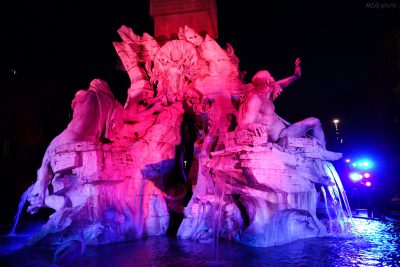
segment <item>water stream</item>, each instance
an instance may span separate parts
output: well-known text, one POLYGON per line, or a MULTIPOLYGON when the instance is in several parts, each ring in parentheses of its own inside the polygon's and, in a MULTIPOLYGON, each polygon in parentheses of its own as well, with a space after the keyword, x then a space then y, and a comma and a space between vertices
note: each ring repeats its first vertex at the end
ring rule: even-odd
POLYGON ((346 231, 347 222, 350 222, 353 227, 355 222, 353 222, 352 215, 346 194, 342 184, 340 178, 331 162, 324 162, 324 170, 327 175, 335 182, 335 186, 330 186, 327 188, 331 198, 333 199, 331 203, 334 209, 336 217, 336 220, 340 227, 342 233, 345 233, 346 231), (346 210, 347 216, 346 215, 343 208, 342 201, 343 201, 346 210))
POLYGON ((324 197, 325 206, 326 210, 329 220, 329 231, 330 229, 329 233, 332 233, 333 230, 332 225, 332 218, 329 207, 328 206, 328 201, 325 189, 323 188, 325 187, 321 187, 321 191, 324 197))
POLYGON ((331 162, 325 162, 325 165, 330 172, 331 173, 331 177, 333 177, 335 182, 337 185, 342 197, 347 213, 348 217, 352 223, 353 225, 354 223, 352 219, 352 215, 350 207, 345 190, 339 176, 331 162))
POLYGON ((222 209, 224 202, 223 197, 224 199, 224 192, 225 182, 224 178, 220 175, 216 175, 214 181, 215 181, 214 190, 214 198, 213 219, 213 257, 216 262, 218 260, 219 244, 219 236, 222 214, 222 209))
POLYGON ((12 228, 8 236, 13 236, 17 235, 15 233, 19 220, 22 210, 25 204, 27 198, 31 191, 33 190, 34 184, 32 184, 22 195, 19 203, 17 212, 14 218, 14 223, 12 228))

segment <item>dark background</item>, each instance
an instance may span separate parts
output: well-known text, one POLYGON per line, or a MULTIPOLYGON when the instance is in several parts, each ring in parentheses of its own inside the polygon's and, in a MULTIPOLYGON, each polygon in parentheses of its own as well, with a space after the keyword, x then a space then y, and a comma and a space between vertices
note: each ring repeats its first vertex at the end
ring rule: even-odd
MULTIPOLYGON (((217 0, 219 31, 218 42, 223 48, 227 42, 232 44, 240 61, 240 69, 248 72, 244 79, 249 82, 253 74, 260 69, 268 69, 276 79, 283 78, 292 74, 296 57, 302 58, 302 78, 289 87, 276 101, 276 112, 291 123, 312 116, 321 118, 328 140, 328 149, 343 152, 345 157, 369 156, 375 163, 374 172, 374 185, 391 195, 399 190, 400 108, 400 1, 325 1, 280 1, 274 4, 263 1, 239 1, 217 0), (333 118, 340 118, 339 134, 334 130, 333 118), (343 139, 343 143, 337 142, 338 138, 343 139)), ((101 78, 109 82, 112 90, 121 103, 125 102, 129 79, 126 73, 118 69, 119 59, 112 45, 112 41, 120 41, 117 30, 122 24, 130 27, 138 34, 148 33, 153 36, 153 22, 149 15, 149 1, 113 1, 108 3, 81 1, 21 1, 16 0, 1 9, 1 58, 0 62, 1 78, 0 146, 1 172, 1 223, 11 220, 20 196, 36 179, 36 172, 48 142, 66 127, 72 115, 70 105, 75 92, 79 89, 86 89, 93 78, 101 78)), ((343 162, 339 160, 336 164, 344 183, 348 182, 343 162)))

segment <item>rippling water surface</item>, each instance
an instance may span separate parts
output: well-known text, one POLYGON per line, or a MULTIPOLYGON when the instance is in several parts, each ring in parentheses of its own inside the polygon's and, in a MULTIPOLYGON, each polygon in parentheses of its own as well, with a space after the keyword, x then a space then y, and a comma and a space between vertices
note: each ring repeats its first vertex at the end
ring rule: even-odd
MULTIPOLYGON (((312 238, 300 240, 286 245, 266 248, 258 248, 248 247, 225 241, 221 241, 219 246, 218 261, 213 261, 213 244, 203 244, 190 240, 181 240, 165 236, 157 237, 151 237, 127 243, 114 244, 88 248, 84 256, 76 256, 72 255, 64 262, 64 266, 113 266, 117 267, 134 266, 264 266, 400 266, 400 226, 394 223, 360 219, 355 219, 353 234, 339 237, 312 238)), ((27 248, 21 248, 15 245, 18 236, 11 241, 11 237, 3 238, 0 245, 2 253, 0 266, 51 266, 53 259, 54 250, 38 246, 27 248), (11 245, 20 249, 13 251, 6 246, 11 245)), ((24 240, 23 236, 18 238, 24 240)))

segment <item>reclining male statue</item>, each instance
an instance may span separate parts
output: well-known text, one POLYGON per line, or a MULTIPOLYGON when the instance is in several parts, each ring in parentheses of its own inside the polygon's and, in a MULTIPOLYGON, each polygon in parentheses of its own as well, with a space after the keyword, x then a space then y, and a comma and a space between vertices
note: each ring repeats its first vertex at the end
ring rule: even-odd
POLYGON ((295 71, 293 75, 287 78, 277 81, 275 81, 268 71, 264 70, 259 71, 253 76, 249 91, 245 95, 241 101, 237 117, 238 124, 235 130, 248 130, 255 133, 255 135, 260 136, 264 133, 268 134, 268 142, 276 142, 280 139, 287 137, 293 137, 298 138, 303 136, 310 132, 312 136, 318 143, 321 147, 320 153, 323 160, 336 160, 342 157, 341 153, 330 152, 325 149, 326 142, 323 130, 320 121, 316 118, 311 117, 289 125, 276 114, 273 102, 282 91, 285 88, 301 76, 300 61, 298 57, 295 62, 295 71))

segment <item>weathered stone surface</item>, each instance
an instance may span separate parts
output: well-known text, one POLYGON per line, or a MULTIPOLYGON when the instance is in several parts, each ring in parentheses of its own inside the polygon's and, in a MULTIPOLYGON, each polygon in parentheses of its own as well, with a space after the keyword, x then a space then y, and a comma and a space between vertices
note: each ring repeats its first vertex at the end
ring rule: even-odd
MULTIPOLYGON (((136 35, 129 27, 123 26, 118 31, 122 41, 113 44, 131 81, 124 107, 115 100, 108 85, 103 81, 94 79, 88 90, 78 91, 72 104, 74 111, 73 119, 66 129, 52 141, 47 149, 38 173, 38 179, 29 197, 29 212, 34 213, 41 207, 48 207, 55 210, 41 230, 32 238, 31 243, 40 241, 71 242, 75 240, 92 245, 124 241, 151 235, 166 234, 169 222, 169 210, 166 201, 178 201, 165 190, 166 181, 176 180, 174 168, 185 165, 183 146, 190 140, 194 140, 194 153, 188 182, 192 184, 193 197, 185 209, 185 217, 177 233, 178 237, 210 242, 214 233, 241 243, 254 246, 267 246, 286 243, 301 238, 326 235, 327 231, 316 215, 316 204, 321 192, 316 188, 326 188, 330 202, 338 211, 340 200, 337 177, 329 176, 325 160, 333 160, 339 155, 325 150, 320 141, 302 136, 293 137, 285 132, 288 127, 273 111, 270 101, 276 97, 289 80, 275 82, 269 75, 268 83, 274 90, 267 97, 251 91, 258 86, 257 78, 250 84, 243 84, 237 58, 230 44, 224 49, 209 35, 203 37, 187 26, 179 27, 178 39, 161 44, 148 34, 136 35), (192 116, 196 137, 187 136, 189 131, 183 123, 187 115, 192 116), (260 114, 256 104, 243 108, 256 94, 262 109, 260 114), (260 121, 250 121, 246 112, 253 112, 260 121), (274 127, 269 127, 268 115, 273 114, 274 127), (241 97, 241 104, 238 110, 233 103, 241 97), (276 132, 276 125, 282 132, 276 132)), ((310 118, 307 122, 319 129, 318 119, 310 118)), ((297 61, 295 75, 301 73, 297 61)))
MULTIPOLYGON (((212 181, 212 186, 195 191, 191 201, 185 211, 186 215, 178 232, 179 237, 211 241, 212 235, 219 234, 247 245, 256 246, 268 246, 282 244, 301 238, 323 236, 329 232, 317 217, 316 208, 318 193, 316 187, 327 187, 333 192, 337 192, 337 184, 332 176, 328 177, 324 165, 323 160, 337 160, 342 154, 327 151, 324 147, 325 143, 324 135, 318 119, 310 118, 292 125, 287 125, 274 111, 273 101, 280 93, 282 89, 301 76, 300 59, 296 60, 295 75, 276 82, 267 71, 260 71, 253 77, 251 86, 243 86, 249 90, 242 98, 237 115, 237 124, 236 131, 215 131, 214 141, 217 145, 206 150, 212 158, 205 160, 203 183, 208 179, 212 181), (306 139, 305 134, 311 130, 315 137, 306 139), (210 203, 203 203, 203 199, 209 199, 210 203), (224 146, 217 146, 221 139, 224 146)), ((331 193, 333 203, 340 201, 339 194, 331 193)), ((223 124, 217 124, 219 128, 223 124)))
POLYGON ((150 0, 150 14, 154 19, 155 36, 158 37, 163 36, 167 38, 177 34, 177 29, 183 25, 187 25, 194 29, 197 32, 205 32, 214 38, 218 38, 217 9, 215 0, 150 0))
POLYGON ((242 130, 240 131, 229 132, 225 135, 224 139, 224 143, 225 147, 248 146, 255 146, 266 145, 268 141, 268 134, 264 132, 262 136, 256 136, 251 132, 246 130, 242 130))

